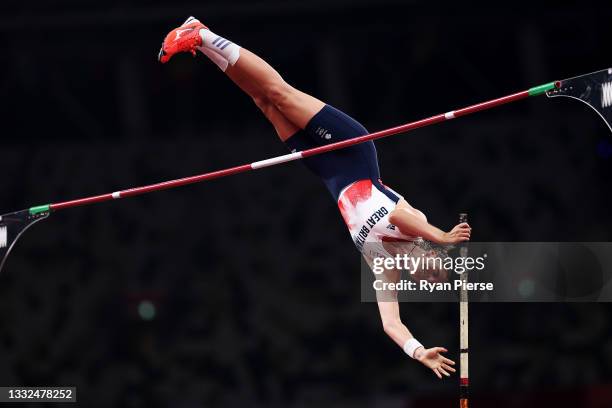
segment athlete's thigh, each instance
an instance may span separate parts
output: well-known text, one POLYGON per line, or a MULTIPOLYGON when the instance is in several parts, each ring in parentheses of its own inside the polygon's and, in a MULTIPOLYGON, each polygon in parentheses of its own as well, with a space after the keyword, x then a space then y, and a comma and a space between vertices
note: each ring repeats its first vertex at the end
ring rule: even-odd
POLYGON ((283 114, 296 125, 302 129, 305 129, 308 123, 325 105, 325 103, 318 99, 295 88, 291 87, 290 96, 286 98, 281 108, 283 114))
POLYGON ((262 110, 267 119, 271 122, 275 130, 281 141, 283 142, 296 133, 300 129, 294 123, 289 121, 274 105, 270 104, 262 110))

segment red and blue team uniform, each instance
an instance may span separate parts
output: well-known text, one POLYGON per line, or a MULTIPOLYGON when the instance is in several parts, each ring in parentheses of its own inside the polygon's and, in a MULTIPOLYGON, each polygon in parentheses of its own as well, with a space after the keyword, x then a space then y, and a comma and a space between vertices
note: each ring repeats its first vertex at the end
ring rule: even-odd
MULTIPOLYGON (((390 256, 384 249, 382 243, 388 240, 412 241, 416 238, 401 233, 397 227, 389 223, 388 217, 402 196, 381 183, 376 149, 372 140, 342 149, 303 159, 306 166, 321 179, 337 202, 343 218, 358 249, 367 257, 390 256)), ((328 104, 312 118, 304 130, 300 130, 284 142, 293 151, 301 151, 336 142, 362 136, 369 133, 366 128, 354 119, 328 104)))

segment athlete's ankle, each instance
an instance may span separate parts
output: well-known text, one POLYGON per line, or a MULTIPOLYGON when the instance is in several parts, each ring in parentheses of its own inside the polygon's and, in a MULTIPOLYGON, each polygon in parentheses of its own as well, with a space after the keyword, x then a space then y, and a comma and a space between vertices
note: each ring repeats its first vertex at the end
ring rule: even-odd
POLYGON ((221 56, 232 66, 236 64, 240 56, 240 46, 214 33, 206 28, 202 28, 199 33, 202 39, 202 47, 213 51, 221 56))

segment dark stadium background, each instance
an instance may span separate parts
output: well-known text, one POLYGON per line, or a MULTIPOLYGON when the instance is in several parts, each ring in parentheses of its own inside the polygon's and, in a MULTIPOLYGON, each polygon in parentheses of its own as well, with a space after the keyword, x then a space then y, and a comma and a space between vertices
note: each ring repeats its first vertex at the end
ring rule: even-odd
MULTIPOLYGON (((457 407, 458 376, 442 381, 403 354, 383 333, 375 304, 360 303, 359 257, 324 186, 297 163, 137 198, 57 213, 24 235, 0 277, 0 385, 77 385, 79 405, 86 407, 422 407, 457 407)), ((192 14, 228 38, 264 56, 294 85, 346 111, 374 131, 548 82, 611 66, 612 8, 603 5, 490 4, 478 7, 398 1, 216 2, 122 0, 90 2, 60 1, 1 2, 0 7, 0 99, 2 144, 0 148, 0 212, 206 172, 287 152, 253 104, 204 57, 178 56, 168 65, 157 64, 156 55, 165 33, 192 14)), ((475 241, 611 241, 611 201, 612 135, 584 104, 540 97, 378 142, 383 181, 400 191, 435 224, 450 229, 460 211, 469 211, 475 241)), ((612 304, 482 304, 471 306, 471 381, 474 407, 612 407, 612 304)), ((447 346, 453 359, 458 357, 458 304, 403 304, 402 319, 424 344, 447 346)))

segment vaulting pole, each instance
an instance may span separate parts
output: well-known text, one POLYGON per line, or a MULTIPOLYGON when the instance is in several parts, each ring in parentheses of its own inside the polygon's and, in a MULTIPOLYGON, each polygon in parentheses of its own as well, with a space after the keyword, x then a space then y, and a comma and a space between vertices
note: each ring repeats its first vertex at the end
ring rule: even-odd
MULTIPOLYGON (((460 400, 460 408, 468 408, 469 386, 469 343, 468 339, 469 317, 469 305, 468 294, 465 283, 468 281, 468 274, 465 270, 461 275, 461 279, 463 283, 460 290, 460 358, 459 362, 460 400)), ((460 257, 463 258, 467 257, 468 253, 467 243, 460 245, 460 257)), ((468 222, 467 214, 463 213, 459 215, 459 223, 468 222)))

